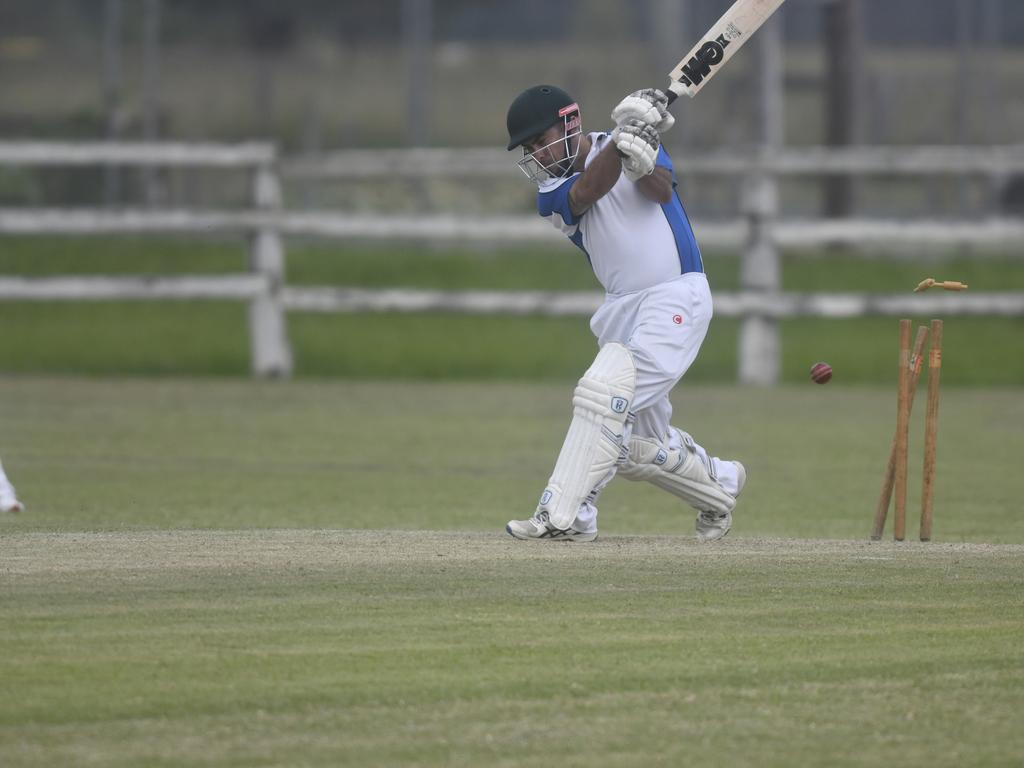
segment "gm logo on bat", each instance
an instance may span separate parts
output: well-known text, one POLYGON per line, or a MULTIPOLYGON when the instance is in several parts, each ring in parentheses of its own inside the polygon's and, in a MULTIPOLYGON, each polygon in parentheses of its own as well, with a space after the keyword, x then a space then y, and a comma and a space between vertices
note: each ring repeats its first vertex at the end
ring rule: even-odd
POLYGON ((680 81, 687 86, 697 85, 708 75, 712 67, 721 63, 725 56, 725 49, 732 41, 741 37, 743 33, 734 24, 730 24, 725 31, 714 39, 704 43, 687 64, 683 66, 680 81))

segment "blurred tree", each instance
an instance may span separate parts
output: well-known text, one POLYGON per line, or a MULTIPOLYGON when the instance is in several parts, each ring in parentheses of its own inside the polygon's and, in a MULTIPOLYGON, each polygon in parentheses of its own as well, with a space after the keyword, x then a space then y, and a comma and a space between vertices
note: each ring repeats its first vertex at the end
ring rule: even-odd
POLYGON ((584 43, 603 44, 635 38, 642 16, 631 3, 609 3, 602 0, 574 0, 575 9, 571 16, 572 20, 568 32, 573 40, 584 43))

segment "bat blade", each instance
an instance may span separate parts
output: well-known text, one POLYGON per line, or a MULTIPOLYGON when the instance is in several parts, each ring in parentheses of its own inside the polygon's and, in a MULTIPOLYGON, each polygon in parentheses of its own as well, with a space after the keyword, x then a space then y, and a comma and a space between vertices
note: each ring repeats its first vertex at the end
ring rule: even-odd
POLYGON ((750 37, 782 4, 785 0, 737 0, 732 5, 670 73, 669 104, 684 93, 691 97, 695 96, 750 37))

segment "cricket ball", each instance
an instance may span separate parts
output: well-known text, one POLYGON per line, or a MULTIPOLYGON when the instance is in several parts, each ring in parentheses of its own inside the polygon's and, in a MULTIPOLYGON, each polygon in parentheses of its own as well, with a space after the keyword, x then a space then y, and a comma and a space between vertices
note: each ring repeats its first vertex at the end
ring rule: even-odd
POLYGON ((810 373, 811 379, 818 384, 826 384, 832 377, 832 369, 830 365, 824 362, 818 362, 812 366, 810 373))

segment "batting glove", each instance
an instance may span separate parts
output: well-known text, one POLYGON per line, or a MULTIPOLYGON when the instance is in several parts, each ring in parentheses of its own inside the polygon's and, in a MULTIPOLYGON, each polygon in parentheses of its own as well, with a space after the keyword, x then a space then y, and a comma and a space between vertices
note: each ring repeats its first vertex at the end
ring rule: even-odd
POLYGON ((668 99, 666 94, 659 89, 649 88, 636 91, 623 99, 612 111, 611 117, 617 126, 621 126, 628 120, 632 119, 639 120, 652 127, 661 134, 671 128, 674 124, 674 118, 668 110, 668 99))
POLYGON ((654 171, 660 145, 659 135, 651 126, 635 119, 630 119, 613 131, 612 138, 622 159, 623 172, 629 180, 635 182, 654 171))

